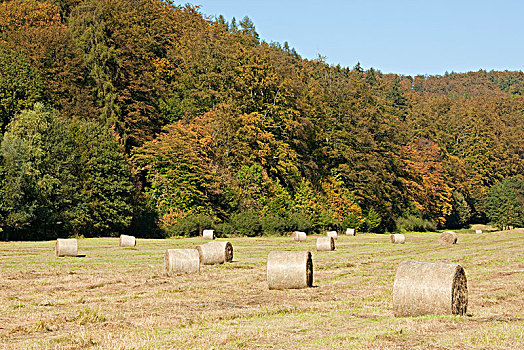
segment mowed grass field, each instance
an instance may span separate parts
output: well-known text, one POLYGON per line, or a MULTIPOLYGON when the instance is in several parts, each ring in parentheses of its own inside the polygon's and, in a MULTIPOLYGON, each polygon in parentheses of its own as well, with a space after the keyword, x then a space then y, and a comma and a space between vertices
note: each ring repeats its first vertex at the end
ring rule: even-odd
POLYGON ((339 235, 334 252, 317 252, 315 248, 316 236, 309 236, 306 243, 292 242, 288 237, 228 238, 234 248, 234 262, 222 265, 202 266, 199 274, 167 277, 163 272, 163 259, 166 248, 193 248, 204 241, 199 238, 153 240, 137 239, 137 248, 118 248, 118 238, 82 239, 78 240, 80 258, 55 258, 53 242, 0 242, 0 344, 7 349, 366 349, 524 349, 524 229, 510 231, 477 234, 460 230, 458 244, 445 247, 438 245, 438 233, 406 233, 406 244, 390 244, 389 235, 360 234, 355 237, 339 235), (392 287, 398 263, 406 260, 454 262, 464 266, 468 280, 469 297, 468 316, 433 316, 394 318, 392 310, 392 287), (268 290, 266 280, 266 259, 270 250, 311 250, 313 257, 315 287, 301 290, 268 290))

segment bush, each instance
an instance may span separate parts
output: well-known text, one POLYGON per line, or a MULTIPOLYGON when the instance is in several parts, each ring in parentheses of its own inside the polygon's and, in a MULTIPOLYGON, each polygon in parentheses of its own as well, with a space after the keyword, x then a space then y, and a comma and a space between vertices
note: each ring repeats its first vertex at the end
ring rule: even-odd
POLYGON ((262 230, 264 234, 273 235, 281 235, 286 232, 289 226, 288 221, 280 216, 273 214, 267 214, 261 221, 262 230))
POLYGON ((402 232, 409 231, 421 232, 432 231, 436 231, 436 225, 433 221, 429 220, 425 220, 419 217, 411 215, 406 216, 408 217, 399 217, 396 221, 397 230, 402 232))
POLYGON ((234 232, 234 226, 227 222, 224 223, 222 223, 215 225, 215 232, 217 237, 227 237, 233 234, 234 232))
POLYGON ((293 213, 289 215, 288 222, 288 231, 291 232, 296 231, 300 231, 309 232, 311 229, 311 223, 304 214, 300 213, 293 213))
POLYGON ((375 232, 375 228, 376 230, 380 225, 382 221, 382 219, 380 215, 372 208, 371 208, 368 213, 364 221, 361 226, 361 230, 365 232, 375 232))
POLYGON ((177 220, 176 223, 166 228, 167 235, 171 237, 176 236, 187 236, 185 237, 199 236, 203 229, 214 228, 215 223, 212 217, 205 215, 198 214, 196 215, 189 215, 177 220))
POLYGON ((262 231, 262 226, 260 221, 259 216, 255 211, 245 211, 231 215, 230 222, 234 229, 237 234, 251 237, 260 235, 262 231))

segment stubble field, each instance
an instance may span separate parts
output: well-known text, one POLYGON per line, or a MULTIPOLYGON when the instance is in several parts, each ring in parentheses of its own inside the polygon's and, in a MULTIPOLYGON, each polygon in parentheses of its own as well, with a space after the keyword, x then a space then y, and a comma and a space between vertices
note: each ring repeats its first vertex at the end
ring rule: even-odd
POLYGON ((339 235, 334 252, 316 252, 315 247, 316 236, 309 236, 306 243, 293 242, 287 237, 229 238, 234 248, 234 262, 222 265, 202 266, 199 274, 167 277, 163 272, 163 259, 166 248, 193 248, 204 241, 199 238, 153 240, 138 239, 136 248, 118 248, 118 238, 82 239, 78 240, 80 258, 58 258, 54 256, 54 242, 0 242, 0 345, 6 349, 343 349, 524 349, 524 229, 477 234, 460 230, 458 244, 445 247, 438 245, 438 233, 406 233, 406 244, 391 244, 388 235, 362 234, 352 237, 339 235), (469 295, 468 316, 431 316, 395 318, 392 311, 392 291, 396 268, 402 260, 458 262, 467 272, 469 295), (266 280, 266 259, 270 250, 311 250, 313 257, 315 287, 301 290, 268 290, 266 280))

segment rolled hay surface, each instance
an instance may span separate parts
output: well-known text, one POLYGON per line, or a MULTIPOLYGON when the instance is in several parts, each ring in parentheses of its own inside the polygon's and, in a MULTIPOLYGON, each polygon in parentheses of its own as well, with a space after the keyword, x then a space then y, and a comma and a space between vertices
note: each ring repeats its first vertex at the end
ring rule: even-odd
POLYGON ((439 242, 444 245, 456 244, 458 237, 456 233, 452 231, 446 231, 442 233, 439 238, 439 242))
POLYGON ((200 261, 199 252, 195 249, 167 249, 165 254, 164 261, 164 270, 167 275, 170 276, 174 274, 187 274, 198 273, 200 268, 200 261))
POLYGON ((434 263, 411 261, 402 261, 399 266, 396 273, 393 289, 393 309, 395 317, 429 315, 427 314, 440 315, 466 315, 468 300, 467 280, 464 270, 460 265, 452 263, 434 263))
POLYGON ((297 289, 311 287, 313 280, 313 266, 311 254, 309 251, 272 251, 268 253, 267 268, 267 281, 269 289, 297 289))
POLYGON ((347 228, 346 231, 346 235, 355 236, 356 234, 355 229, 353 228, 347 228))
POLYGON ((336 240, 337 238, 337 231, 327 231, 326 235, 327 237, 331 237, 336 240))
POLYGON ((136 239, 134 236, 124 235, 120 235, 119 242, 119 246, 122 247, 135 247, 136 245, 136 239))
POLYGON ((76 257, 78 254, 78 247, 77 240, 75 239, 58 239, 56 240, 55 249, 55 253, 57 257, 72 256, 76 257))
POLYGON ((477 234, 481 234, 482 232, 482 230, 480 229, 476 229, 475 232, 477 234))
POLYGON ((297 241, 305 242, 307 238, 307 236, 305 232, 298 231, 294 231, 292 235, 292 240, 297 241))
POLYGON ((317 237, 316 245, 317 251, 331 251, 335 250, 335 242, 333 237, 319 237, 318 239, 317 237))
POLYGON ((403 234, 392 234, 390 235, 391 243, 398 244, 404 244, 405 242, 405 235, 403 234))
POLYGON ((215 241, 196 246, 196 248, 199 254, 201 264, 209 265, 216 264, 222 264, 225 262, 231 262, 233 259, 233 247, 231 243, 226 241, 215 241))
POLYGON ((211 240, 215 239, 215 237, 214 230, 206 229, 207 230, 203 230, 202 235, 204 239, 208 239, 211 240))

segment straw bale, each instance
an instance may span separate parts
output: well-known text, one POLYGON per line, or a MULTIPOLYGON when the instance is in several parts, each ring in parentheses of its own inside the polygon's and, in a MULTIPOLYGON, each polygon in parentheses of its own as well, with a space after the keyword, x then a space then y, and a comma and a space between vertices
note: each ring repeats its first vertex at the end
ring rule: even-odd
POLYGON ((466 315, 468 300, 467 280, 464 270, 460 265, 453 263, 445 263, 439 262, 435 263, 411 261, 402 261, 397 270, 393 288, 393 310, 396 317, 428 315, 429 314, 440 315, 452 314, 453 315, 466 315))
POLYGON ((311 254, 309 251, 272 251, 268 254, 267 267, 267 281, 269 289, 295 289, 311 287, 313 279, 313 266, 311 254))

